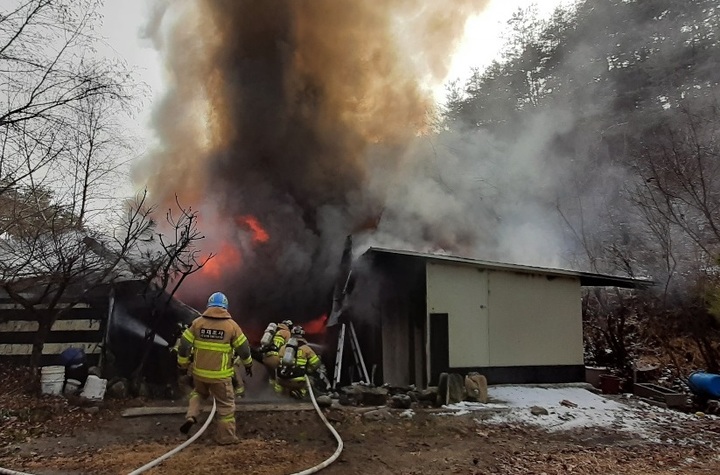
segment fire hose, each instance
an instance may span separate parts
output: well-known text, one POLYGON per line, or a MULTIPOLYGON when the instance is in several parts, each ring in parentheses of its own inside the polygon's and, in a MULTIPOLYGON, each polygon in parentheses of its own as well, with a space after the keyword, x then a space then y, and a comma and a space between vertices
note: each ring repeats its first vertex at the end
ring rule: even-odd
POLYGON ((16 471, 0 467, 0 474, 5 475, 34 475, 29 473, 25 472, 16 471))
POLYGON ((197 439, 207 428, 213 419, 216 411, 216 401, 213 396, 213 405, 209 415, 201 428, 191 437, 187 440, 170 451, 143 466, 129 473, 129 475, 137 475, 146 471, 160 464, 160 463, 176 454, 185 448, 197 439))
MULTIPOLYGON (((197 439, 207 428, 212 421, 216 410, 216 402, 214 397, 213 400, 213 406, 207 419, 203 425, 194 435, 184 442, 168 452, 143 466, 129 473, 129 475, 138 475, 156 466, 181 451, 197 439)), ((30 473, 16 471, 0 467, 0 475, 35 475, 30 473)))
POLYGON ((0 474, 3 475, 35 475, 30 473, 18 471, 13 470, 1 467, 0 468, 0 474))
MULTIPOLYGON (((329 458, 317 465, 300 472, 296 472, 290 475, 307 475, 315 473, 332 464, 339 456, 343 449, 343 442, 336 430, 327 420, 318 405, 309 378, 306 378, 307 387, 314 407, 323 422, 333 435, 338 443, 337 449, 329 458)), ((176 454, 188 446, 204 432, 213 418, 216 408, 216 403, 213 398, 213 407, 210 414, 201 429, 185 442, 172 450, 136 470, 128 475, 137 475, 150 469, 176 454)), ((29 474, 20 474, 23 475, 31 475, 29 474)))
POLYGON ((310 378, 306 376, 306 381, 309 393, 314 407, 323 422, 337 441, 337 448, 333 454, 326 460, 315 466, 302 471, 291 474, 292 475, 308 475, 319 471, 333 463, 339 456, 343 449, 343 441, 334 427, 330 424, 318 405, 310 382, 310 378))
MULTIPOLYGON (((332 434, 336 440, 338 445, 335 451, 330 457, 319 464, 299 472, 296 472, 290 475, 307 475, 315 473, 327 467, 335 461, 341 453, 344 445, 342 440, 335 428, 330 424, 318 405, 309 378, 306 378, 307 387, 314 407, 323 422, 332 434)), ((203 434, 213 419, 216 409, 216 402, 213 397, 213 406, 209 415, 202 427, 191 437, 187 440, 173 449, 141 467, 129 473, 129 475, 137 475, 145 472, 173 456, 188 446, 203 434)), ((34 475, 30 473, 11 470, 0 467, 0 475, 34 475)))

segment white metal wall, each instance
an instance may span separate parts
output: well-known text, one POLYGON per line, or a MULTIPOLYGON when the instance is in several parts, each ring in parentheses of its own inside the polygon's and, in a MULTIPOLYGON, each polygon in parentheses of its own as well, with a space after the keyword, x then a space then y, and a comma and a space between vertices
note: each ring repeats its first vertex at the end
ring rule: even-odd
POLYGON ((490 366, 577 365, 583 365, 583 351, 581 293, 579 278, 550 278, 544 275, 496 271, 489 271, 489 296, 490 318, 489 332, 490 352, 490 366))
POLYGON ((427 279, 427 293, 428 313, 448 313, 449 349, 449 364, 453 367, 489 366, 488 329, 488 275, 486 270, 468 266, 431 263, 426 265, 427 279))
MULTIPOLYGON (((580 283, 578 278, 550 278, 541 274, 530 274, 482 269, 470 266, 429 262, 426 267, 428 322, 430 313, 448 313, 449 365, 456 368, 479 367, 564 365, 583 365, 583 351, 580 283)), ((428 361, 432 358, 427 347, 428 361)))

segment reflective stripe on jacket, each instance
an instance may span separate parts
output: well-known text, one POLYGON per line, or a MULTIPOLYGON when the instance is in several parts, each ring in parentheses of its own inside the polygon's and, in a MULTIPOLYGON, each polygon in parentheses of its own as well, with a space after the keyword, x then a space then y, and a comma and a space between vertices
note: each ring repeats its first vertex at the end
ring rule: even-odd
POLYGON ((282 323, 278 325, 277 329, 273 338, 273 346, 276 350, 271 350, 266 353, 266 356, 275 356, 279 355, 279 349, 286 344, 286 342, 291 338, 291 334, 287 326, 282 323))
POLYGON ((234 375, 233 360, 233 353, 237 353, 245 367, 252 365, 252 361, 249 344, 239 325, 235 322, 227 311, 218 307, 210 307, 201 316, 194 320, 191 326, 183 332, 178 353, 178 363, 182 364, 187 361, 191 353, 194 355, 193 376, 203 381, 210 382, 228 380, 234 375))

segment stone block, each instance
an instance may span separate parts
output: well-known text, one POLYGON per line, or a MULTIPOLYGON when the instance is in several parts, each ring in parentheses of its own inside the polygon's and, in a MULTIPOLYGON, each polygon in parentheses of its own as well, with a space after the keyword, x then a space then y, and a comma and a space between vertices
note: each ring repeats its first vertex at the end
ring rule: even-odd
POLYGON ((465 388, 467 395, 467 400, 475 402, 488 403, 488 393, 487 380, 485 376, 475 372, 471 372, 465 378, 465 388))

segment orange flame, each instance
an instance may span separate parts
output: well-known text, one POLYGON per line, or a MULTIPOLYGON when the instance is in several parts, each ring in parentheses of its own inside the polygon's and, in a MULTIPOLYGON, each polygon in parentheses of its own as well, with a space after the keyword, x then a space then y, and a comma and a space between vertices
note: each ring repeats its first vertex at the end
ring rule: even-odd
POLYGON ((222 276, 222 270, 231 267, 235 267, 239 265, 241 261, 241 253, 233 246, 227 242, 223 242, 220 248, 215 254, 215 256, 205 263, 199 272, 205 277, 217 280, 222 276))
POLYGON ((327 314, 323 314, 317 318, 310 321, 302 325, 307 335, 308 334, 319 334, 324 333, 325 329, 325 325, 328 318, 327 314))
POLYGON ((238 222, 245 224, 249 228, 253 235, 253 242, 258 243, 264 243, 268 241, 270 237, 268 232, 264 229, 257 218, 251 215, 246 215, 238 218, 238 222))

